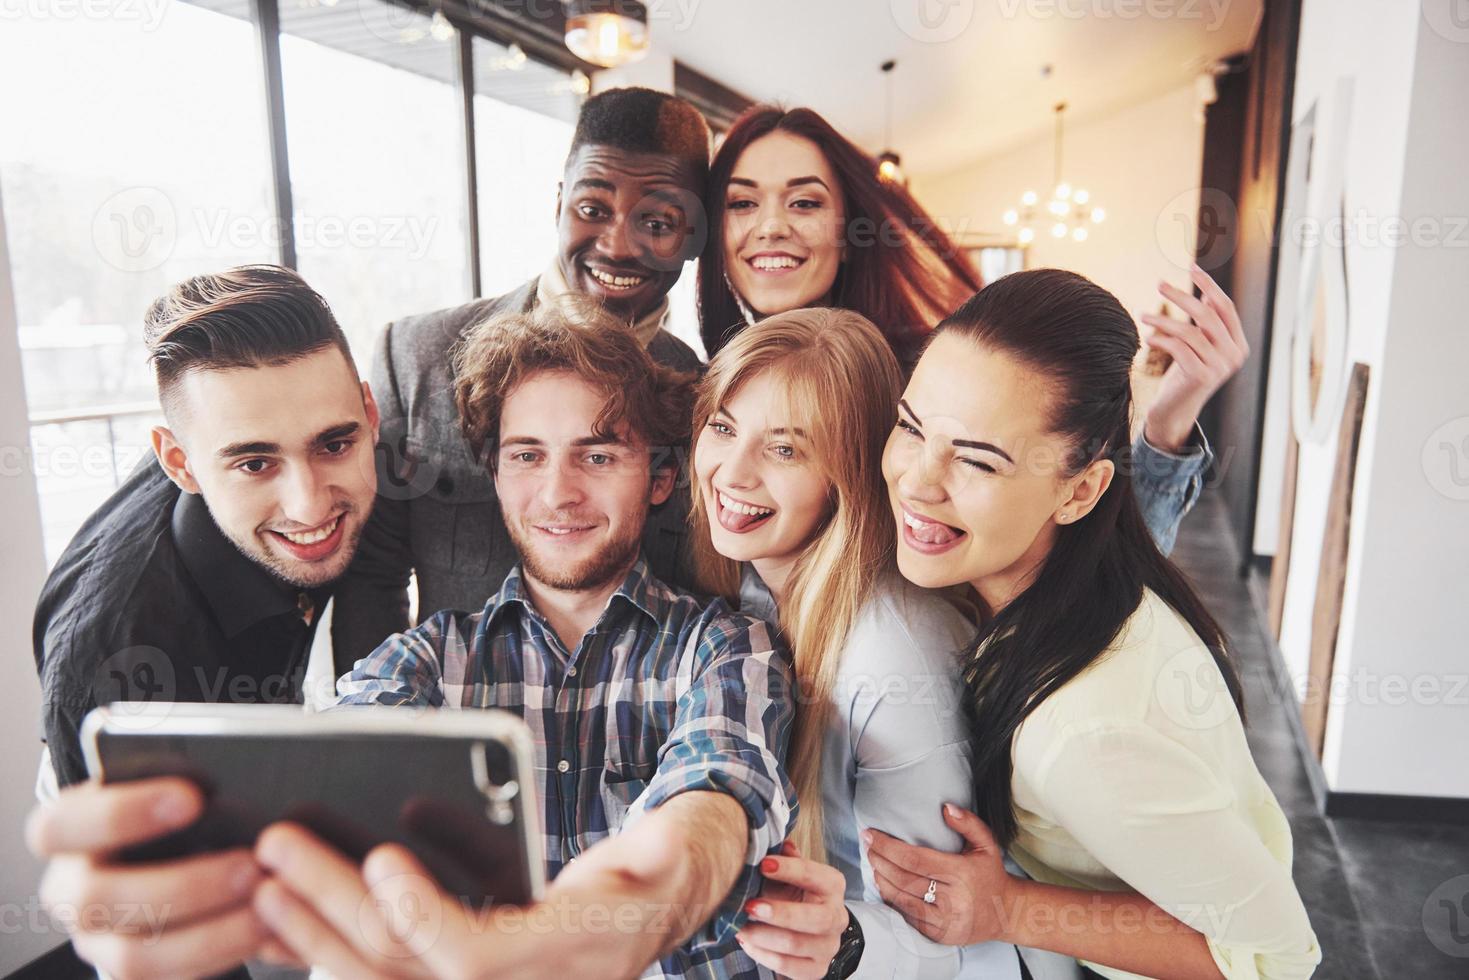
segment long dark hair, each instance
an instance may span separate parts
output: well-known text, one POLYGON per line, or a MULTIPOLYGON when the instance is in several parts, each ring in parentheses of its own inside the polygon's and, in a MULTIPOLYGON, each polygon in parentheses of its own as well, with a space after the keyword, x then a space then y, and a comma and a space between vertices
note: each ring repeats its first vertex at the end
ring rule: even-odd
POLYGON ((1183 574, 1159 551, 1144 522, 1132 488, 1130 369, 1140 341, 1132 319, 1112 294, 1077 274, 1046 268, 1001 277, 964 303, 934 331, 965 337, 984 348, 1009 355, 1053 382, 1050 429, 1066 438, 1070 451, 1062 466, 1072 476, 1095 460, 1111 458, 1117 471, 1105 494, 1086 518, 1059 528, 1057 539, 1034 580, 1017 598, 988 618, 964 656, 964 680, 973 735, 976 809, 1004 846, 1012 842, 1017 830, 1012 797, 1012 742, 1025 717, 1101 656, 1142 602, 1144 588, 1152 590, 1187 622, 1211 652, 1237 708, 1244 714, 1240 681, 1225 651, 1225 636, 1183 574))
POLYGON ((826 305, 855 311, 877 325, 901 359, 907 361, 940 318, 982 284, 971 261, 902 186, 878 178, 876 162, 810 109, 755 105, 743 112, 730 128, 711 165, 708 197, 710 216, 708 237, 698 265, 698 295, 701 337, 710 358, 746 323, 727 281, 724 254, 725 195, 737 161, 751 142, 778 130, 810 140, 821 150, 838 179, 844 206, 847 253, 826 305))

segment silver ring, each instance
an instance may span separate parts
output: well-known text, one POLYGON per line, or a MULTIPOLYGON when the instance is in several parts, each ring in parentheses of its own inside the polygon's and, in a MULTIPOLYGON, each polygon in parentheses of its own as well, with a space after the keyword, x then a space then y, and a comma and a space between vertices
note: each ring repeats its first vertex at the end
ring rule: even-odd
POLYGON ((934 880, 930 879, 928 887, 923 897, 924 903, 932 905, 936 903, 936 894, 938 883, 934 880))

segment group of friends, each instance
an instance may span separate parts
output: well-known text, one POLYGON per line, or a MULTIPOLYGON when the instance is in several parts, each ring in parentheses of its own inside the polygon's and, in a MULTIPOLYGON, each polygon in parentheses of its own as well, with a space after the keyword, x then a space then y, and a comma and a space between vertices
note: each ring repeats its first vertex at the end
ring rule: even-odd
MULTIPOLYGON (((1321 954, 1291 876, 1291 832, 1245 743, 1240 682, 1208 607, 1165 556, 1213 458, 1195 416, 1249 353, 1233 303, 1200 268, 1188 289, 1159 287, 1185 319, 1147 314, 1152 345, 1172 358, 1155 401, 1135 426, 1130 373, 1141 344, 1134 319, 1107 290, 1073 273, 1041 268, 982 284, 970 263, 909 195, 812 110, 755 106, 736 121, 711 161, 709 128, 694 106, 668 94, 628 87, 584 103, 559 188, 557 254, 541 275, 508 295, 393 322, 379 337, 366 383, 326 302, 291 270, 256 265, 190 278, 153 303, 143 323, 166 423, 152 430, 155 454, 80 529, 45 584, 34 623, 46 742, 28 842, 48 862, 40 894, 49 907, 93 910, 67 919, 76 951, 111 977, 209 976, 255 961, 314 966, 338 977, 1309 977, 1321 954), (117 852, 195 821, 206 804, 198 787, 174 778, 107 784, 88 779, 77 730, 90 707, 119 700, 301 702, 308 654, 329 599, 335 704, 511 710, 533 733, 549 887, 540 907, 472 910, 441 889, 404 848, 384 845, 357 865, 292 823, 271 826, 252 848, 148 864, 119 862, 117 852), (666 330, 669 290, 694 258, 706 363, 666 330), (167 911, 163 918, 120 914, 142 902, 167 911)), ((391 791, 395 774, 355 757, 340 763, 391 791)))

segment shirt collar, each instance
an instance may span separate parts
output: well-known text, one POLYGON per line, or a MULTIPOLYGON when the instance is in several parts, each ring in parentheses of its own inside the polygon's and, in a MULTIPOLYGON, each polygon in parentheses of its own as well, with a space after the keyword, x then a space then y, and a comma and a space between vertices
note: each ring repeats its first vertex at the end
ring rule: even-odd
POLYGON ((777 604, 772 592, 755 569, 752 563, 746 562, 741 565, 741 581, 739 595, 741 612, 764 620, 771 624, 780 624, 777 604))
MULTIPOLYGON (((243 554, 221 531, 200 495, 181 491, 173 509, 171 530, 175 546, 189 574, 202 593, 225 635, 232 638, 256 623, 299 610, 302 591, 291 586, 243 554)), ((319 613, 325 590, 310 592, 319 613)))
MULTIPOLYGON (((598 621, 599 625, 607 620, 614 605, 628 606, 641 612, 657 625, 667 621, 676 597, 668 587, 653 576, 644 558, 640 556, 621 584, 609 598, 607 606, 598 621)), ((545 626, 544 616, 535 607, 524 580, 523 566, 518 562, 508 574, 499 591, 489 599, 484 610, 485 626, 490 627, 498 616, 508 608, 515 607, 528 612, 545 626)))

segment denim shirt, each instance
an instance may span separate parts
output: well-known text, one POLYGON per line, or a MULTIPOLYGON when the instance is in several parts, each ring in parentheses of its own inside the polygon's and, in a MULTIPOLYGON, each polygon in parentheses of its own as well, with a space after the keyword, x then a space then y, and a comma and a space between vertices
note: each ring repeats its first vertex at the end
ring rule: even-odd
POLYGON ((1194 506, 1203 487, 1204 476, 1214 459, 1214 453, 1201 428, 1195 423, 1193 440, 1181 455, 1153 447, 1140 433, 1133 444, 1133 490, 1147 527, 1163 554, 1170 554, 1175 544, 1177 531, 1182 519, 1194 506))

